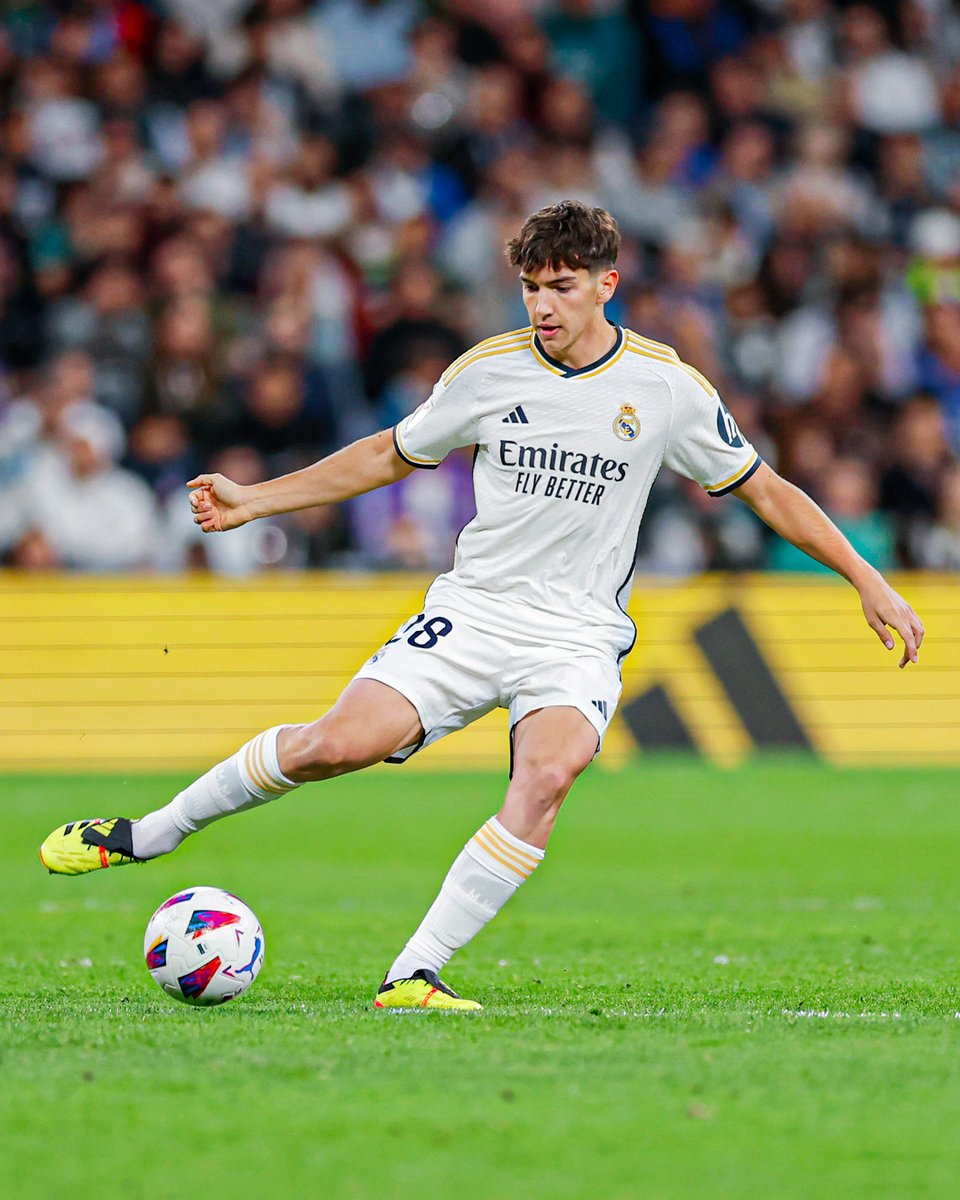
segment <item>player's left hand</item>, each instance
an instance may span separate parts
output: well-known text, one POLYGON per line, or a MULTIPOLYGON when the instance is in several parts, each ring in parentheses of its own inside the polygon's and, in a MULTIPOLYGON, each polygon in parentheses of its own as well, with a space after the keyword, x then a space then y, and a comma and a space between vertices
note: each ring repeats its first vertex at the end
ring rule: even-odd
POLYGON ((901 670, 909 662, 918 663, 918 651, 924 636, 923 624, 912 608, 883 578, 878 572, 858 589, 866 621, 875 631, 888 650, 894 648, 894 638, 889 630, 893 630, 903 639, 904 649, 899 664, 901 670))

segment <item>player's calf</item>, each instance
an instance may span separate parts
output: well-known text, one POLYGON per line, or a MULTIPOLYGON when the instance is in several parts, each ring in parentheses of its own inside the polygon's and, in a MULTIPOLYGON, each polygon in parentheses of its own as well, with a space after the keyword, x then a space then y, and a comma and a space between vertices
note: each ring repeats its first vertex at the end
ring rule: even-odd
POLYGON ((542 848, 546 846, 563 802, 579 776, 592 759, 595 746, 584 745, 579 751, 576 746, 553 750, 538 749, 535 753, 518 756, 514 772, 499 818, 509 830, 517 836, 542 848))
POLYGON ((297 783, 333 778, 383 761, 397 751, 418 742, 424 734, 417 710, 407 699, 394 689, 378 681, 367 679, 355 679, 347 687, 332 709, 320 719, 312 723, 287 727, 279 742, 279 763, 285 775, 297 783))
POLYGON ((393 746, 385 749, 380 739, 351 732, 324 718, 312 724, 289 727, 282 737, 280 752, 285 774, 298 783, 325 780, 358 770, 382 761, 392 752, 393 746))
POLYGON ((498 817, 510 831, 525 840, 542 847, 546 846, 563 802, 576 779, 576 773, 550 767, 542 772, 514 776, 498 817))

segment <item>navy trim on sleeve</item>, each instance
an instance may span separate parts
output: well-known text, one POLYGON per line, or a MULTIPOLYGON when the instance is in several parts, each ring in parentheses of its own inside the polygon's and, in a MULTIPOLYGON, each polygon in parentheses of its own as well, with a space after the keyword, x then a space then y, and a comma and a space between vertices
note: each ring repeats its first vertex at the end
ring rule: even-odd
POLYGON ((708 494, 713 497, 720 497, 728 494, 739 488, 748 480, 749 480, 763 462, 761 456, 757 454, 756 460, 747 471, 743 475, 728 486, 718 491, 709 491, 708 494))
POLYGON ((394 446, 397 454, 404 462, 413 467, 420 469, 437 469, 441 462, 417 462, 404 453, 399 442, 397 430, 398 426, 394 426, 392 433, 394 446))

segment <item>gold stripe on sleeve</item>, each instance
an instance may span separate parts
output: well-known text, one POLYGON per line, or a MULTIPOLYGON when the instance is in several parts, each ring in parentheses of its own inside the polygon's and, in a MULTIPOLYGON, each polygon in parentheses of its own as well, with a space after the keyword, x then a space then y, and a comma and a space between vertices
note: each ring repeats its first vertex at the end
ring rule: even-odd
POLYGON ((631 341, 628 348, 633 353, 639 356, 666 363, 678 367, 685 372, 692 378, 711 396, 716 395, 716 390, 710 382, 697 370, 681 360, 674 352, 670 355, 653 352, 635 342, 631 341))
POLYGON ((466 361, 474 356, 485 352, 509 341, 522 340, 530 335, 533 327, 526 328, 510 331, 481 341, 458 357, 444 372, 442 377, 445 384, 448 375, 459 370, 461 364, 466 365, 466 361))
POLYGON ((395 428, 396 439, 403 457, 407 459, 411 462, 433 466, 437 466, 443 460, 435 460, 416 455, 408 450, 404 444, 400 426, 400 422, 395 428))
POLYGON ((526 336, 518 340, 490 348, 484 351, 472 354, 450 368, 442 378, 445 387, 450 385, 458 375, 468 367, 479 361, 491 357, 508 353, 512 353, 526 348, 530 341, 526 336))
POLYGON ((638 344, 654 352, 663 353, 679 361, 679 355, 675 349, 667 344, 651 339, 632 330, 627 330, 627 336, 632 339, 638 344))
POLYGON ((733 475, 727 479, 719 483, 705 487, 705 491, 712 492, 719 491, 729 486, 737 481, 753 467, 758 457, 758 453, 755 451, 753 456, 747 464, 733 475))

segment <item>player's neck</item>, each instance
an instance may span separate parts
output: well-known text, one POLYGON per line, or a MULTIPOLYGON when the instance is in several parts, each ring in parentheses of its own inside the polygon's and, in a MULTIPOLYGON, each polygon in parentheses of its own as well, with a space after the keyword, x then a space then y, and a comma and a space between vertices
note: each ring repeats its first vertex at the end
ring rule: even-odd
POLYGON ((601 312, 599 317, 591 322, 571 345, 563 350, 556 350, 551 356, 568 368, 578 370, 597 362, 612 350, 619 335, 617 327, 609 322, 601 312))

